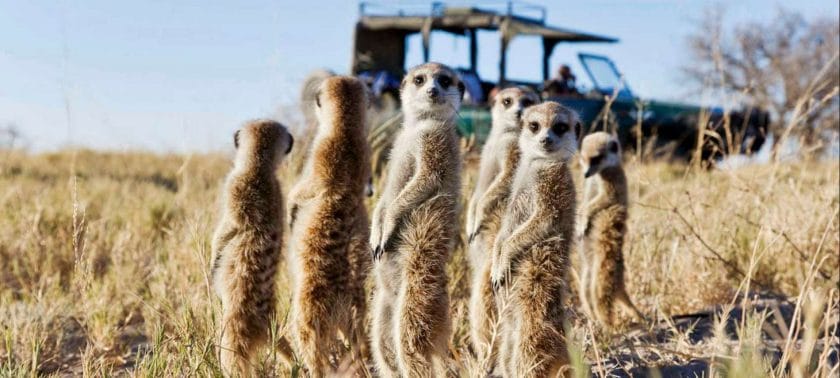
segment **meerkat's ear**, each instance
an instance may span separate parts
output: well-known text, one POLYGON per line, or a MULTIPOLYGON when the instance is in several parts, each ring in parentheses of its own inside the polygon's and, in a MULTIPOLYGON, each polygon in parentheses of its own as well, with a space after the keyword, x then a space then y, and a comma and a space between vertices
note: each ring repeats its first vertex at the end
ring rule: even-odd
POLYGON ((234 134, 234 145, 237 150, 239 146, 239 140, 240 130, 236 130, 234 134))
POLYGON ((457 86, 461 96, 461 100, 463 100, 465 93, 465 84, 460 80, 458 80, 458 82, 457 86))
POLYGON ((582 132, 582 125, 580 121, 579 120, 575 122, 574 129, 576 136, 577 139, 582 140, 583 137, 582 132))

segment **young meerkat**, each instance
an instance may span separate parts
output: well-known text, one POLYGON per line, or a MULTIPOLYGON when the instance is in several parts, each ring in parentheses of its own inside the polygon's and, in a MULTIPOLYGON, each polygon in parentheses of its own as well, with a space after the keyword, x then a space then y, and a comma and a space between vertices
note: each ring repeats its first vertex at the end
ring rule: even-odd
POLYGON ((294 280, 294 292, 291 317, 298 351, 311 377, 323 377, 331 368, 330 357, 339 353, 343 347, 338 335, 350 342, 357 361, 363 361, 368 352, 365 328, 366 300, 364 287, 370 266, 369 223, 364 203, 367 180, 370 174, 369 153, 365 120, 368 101, 365 85, 356 78, 336 76, 325 79, 321 85, 315 100, 315 112, 318 122, 311 153, 303 174, 290 195, 289 208, 290 241, 289 248, 290 272, 294 280))
POLYGON ((510 193, 511 186, 519 157, 518 142, 520 120, 523 110, 541 101, 536 93, 525 87, 513 87, 502 90, 496 95, 491 112, 492 116, 492 125, 490 134, 482 150, 478 180, 467 210, 467 227, 469 243, 469 259, 472 270, 472 279, 469 312, 472 345, 480 360, 492 365, 496 348, 493 335, 496 324, 496 307, 490 280, 490 253, 493 242, 501 224, 501 217, 510 193))
POLYGON ((401 96, 404 124, 394 143, 385 187, 373 213, 370 244, 373 248, 375 281, 371 333, 372 350, 379 375, 383 377, 444 377, 448 340, 451 328, 447 287, 446 263, 458 234, 457 216, 460 185, 460 152, 455 120, 464 91, 464 85, 453 70, 442 64, 428 63, 411 69, 401 83, 401 96))
POLYGON ((496 293, 501 329, 498 369, 505 377, 554 377, 568 362, 564 331, 564 302, 567 264, 575 230, 576 192, 568 163, 575 153, 580 126, 577 114, 555 102, 547 102, 527 108, 522 115, 519 142, 521 157, 515 174, 511 195, 494 245, 491 277, 496 293))
POLYGON ((277 167, 293 147, 293 138, 284 126, 272 120, 256 120, 248 123, 235 133, 234 140, 236 151, 234 166, 224 185, 222 217, 212 239, 212 258, 211 275, 215 291, 222 301, 220 359, 223 372, 227 375, 251 376, 251 365, 257 348, 267 341, 269 333, 269 323, 275 308, 275 275, 281 252, 284 213, 281 189, 275 173, 277 167))
POLYGON ((581 247, 581 272, 579 292, 582 306, 588 314, 603 326, 612 328, 616 325, 615 306, 617 302, 637 320, 644 319, 627 294, 624 282, 624 264, 622 250, 628 214, 627 183, 625 174, 622 168, 619 143, 615 138, 604 132, 596 132, 585 137, 582 142, 580 159, 585 178, 585 193, 583 213, 584 226, 581 247))

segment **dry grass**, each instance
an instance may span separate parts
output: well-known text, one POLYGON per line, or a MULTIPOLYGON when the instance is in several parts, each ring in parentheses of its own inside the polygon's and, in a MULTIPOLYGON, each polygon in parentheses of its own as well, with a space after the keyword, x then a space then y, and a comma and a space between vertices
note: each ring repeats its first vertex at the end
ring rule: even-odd
MULTIPOLYGON (((217 210, 216 198, 230 161, 223 155, 185 156, 73 151, 35 155, 6 153, 0 159, 0 376, 66 375, 219 376, 213 338, 219 307, 208 284, 209 241, 217 210)), ((733 172, 706 171, 681 165, 627 163, 633 204, 626 253, 629 290, 637 305, 653 319, 650 325, 630 327, 613 336, 596 330, 582 319, 571 318, 570 331, 573 359, 579 374, 589 365, 595 374, 647 371, 648 367, 674 368, 710 364, 714 376, 826 376, 837 374, 837 335, 840 238, 839 198, 840 165, 835 161, 745 167, 733 172), (706 335, 703 321, 686 326, 669 315, 700 312, 716 306, 719 310, 708 316, 706 335), (775 301, 755 300, 753 293, 774 293, 790 301, 775 301)), ((461 358, 452 364, 465 376, 477 375, 477 365, 466 346, 466 303, 468 272, 462 248, 451 260, 450 273, 456 327, 452 342, 461 358)), ((259 367, 265 375, 296 375, 272 353, 264 355, 259 367)), ((281 273, 277 332, 282 334, 289 301, 287 278, 281 273)), ((474 164, 467 164, 465 187, 474 181, 474 164)))

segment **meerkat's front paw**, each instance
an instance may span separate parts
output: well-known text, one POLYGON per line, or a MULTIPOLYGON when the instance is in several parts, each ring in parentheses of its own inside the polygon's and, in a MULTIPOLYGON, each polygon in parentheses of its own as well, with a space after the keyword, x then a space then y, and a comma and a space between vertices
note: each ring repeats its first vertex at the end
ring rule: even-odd
POLYGON ((494 292, 497 292, 502 289, 506 283, 506 278, 507 269, 496 269, 494 266, 491 276, 491 282, 494 292))
POLYGON ((482 230, 482 227, 474 227, 468 234, 468 243, 471 244, 475 241, 478 235, 482 230))
POLYGON ((292 227, 296 220, 299 207, 297 204, 293 204, 290 208, 288 218, 289 219, 288 223, 289 229, 292 229, 292 227))
POLYGON ((490 277, 492 286, 495 292, 496 291, 500 290, 504 285, 507 277, 506 277, 509 270, 507 266, 500 261, 494 260, 492 264, 490 277))

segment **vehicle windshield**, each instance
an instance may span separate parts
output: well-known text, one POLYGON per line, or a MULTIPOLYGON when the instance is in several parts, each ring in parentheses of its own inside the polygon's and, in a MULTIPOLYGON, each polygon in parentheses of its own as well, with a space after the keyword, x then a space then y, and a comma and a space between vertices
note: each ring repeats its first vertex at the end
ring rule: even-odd
POLYGON ((618 87, 618 95, 621 97, 632 97, 630 90, 622 79, 619 73, 611 60, 605 57, 601 56, 586 54, 579 54, 579 58, 582 64, 596 89, 605 94, 612 94, 618 87))

